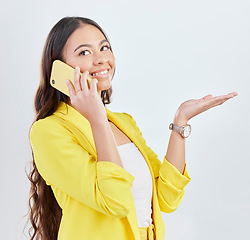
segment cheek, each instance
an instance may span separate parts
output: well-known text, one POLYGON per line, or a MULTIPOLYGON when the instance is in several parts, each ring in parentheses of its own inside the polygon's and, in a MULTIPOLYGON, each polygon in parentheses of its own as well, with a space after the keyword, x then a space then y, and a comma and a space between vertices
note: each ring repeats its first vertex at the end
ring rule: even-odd
POLYGON ((82 73, 86 71, 89 71, 90 73, 92 65, 90 61, 80 61, 78 66, 80 67, 82 73))
POLYGON ((86 71, 90 71, 91 67, 91 65, 89 61, 80 60, 75 58, 68 58, 66 62, 69 65, 74 68, 78 67, 76 66, 80 67, 80 70, 82 73, 86 71))
POLYGON ((109 60, 109 62, 113 69, 115 68, 115 59, 113 54, 110 54, 108 58, 109 60))

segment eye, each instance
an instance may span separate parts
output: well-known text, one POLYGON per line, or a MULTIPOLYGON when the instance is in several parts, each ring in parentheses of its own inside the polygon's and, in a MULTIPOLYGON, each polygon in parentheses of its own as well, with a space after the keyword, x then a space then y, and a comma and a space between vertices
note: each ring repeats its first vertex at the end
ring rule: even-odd
POLYGON ((110 50, 110 46, 108 45, 104 45, 106 46, 102 46, 101 51, 105 51, 110 50))
POLYGON ((86 50, 84 50, 79 53, 80 57, 82 55, 89 55, 90 53, 90 51, 86 50))

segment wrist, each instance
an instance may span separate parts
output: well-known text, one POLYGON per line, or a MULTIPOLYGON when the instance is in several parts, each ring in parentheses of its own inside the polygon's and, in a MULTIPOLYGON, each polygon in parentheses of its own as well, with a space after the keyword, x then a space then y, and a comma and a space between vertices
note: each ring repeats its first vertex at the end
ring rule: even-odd
POLYGON ((178 109, 174 117, 173 123, 180 126, 185 126, 187 124, 188 120, 178 109))
POLYGON ((175 116, 173 122, 175 125, 182 126, 186 126, 188 121, 187 119, 180 117, 175 116))
POLYGON ((191 131, 191 126, 188 124, 181 126, 171 123, 169 126, 169 129, 180 134, 183 138, 187 138, 190 135, 191 131))
POLYGON ((97 117, 89 118, 88 120, 91 126, 93 127, 94 126, 98 126, 96 125, 101 126, 103 126, 108 125, 108 121, 107 116, 103 116, 101 117, 97 117))

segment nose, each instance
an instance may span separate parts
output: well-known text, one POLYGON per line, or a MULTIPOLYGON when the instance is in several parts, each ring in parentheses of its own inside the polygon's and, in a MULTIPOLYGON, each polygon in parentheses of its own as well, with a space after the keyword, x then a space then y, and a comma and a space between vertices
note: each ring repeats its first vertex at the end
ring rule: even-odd
POLYGON ((96 55, 94 60, 93 63, 95 65, 101 65, 107 62, 108 60, 106 57, 101 54, 97 54, 99 55, 96 55))

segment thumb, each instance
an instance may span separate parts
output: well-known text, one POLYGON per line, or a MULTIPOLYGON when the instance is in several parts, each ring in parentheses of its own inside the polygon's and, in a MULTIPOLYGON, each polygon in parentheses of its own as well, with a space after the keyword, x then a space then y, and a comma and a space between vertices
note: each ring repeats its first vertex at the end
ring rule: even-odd
POLYGON ((207 95, 202 98, 203 100, 207 100, 212 98, 214 97, 210 94, 208 95, 207 95))

